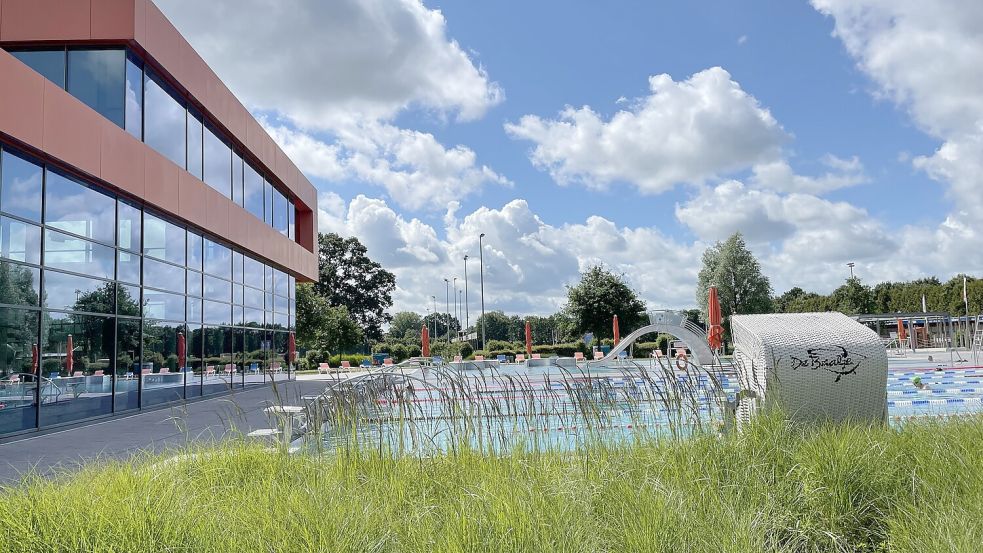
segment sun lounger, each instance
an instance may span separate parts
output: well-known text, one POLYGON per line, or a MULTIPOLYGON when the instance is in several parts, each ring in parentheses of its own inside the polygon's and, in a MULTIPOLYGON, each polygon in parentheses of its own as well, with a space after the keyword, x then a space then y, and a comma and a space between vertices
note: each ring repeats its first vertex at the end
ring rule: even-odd
POLYGON ((94 371, 92 376, 104 376, 104 370, 97 370, 95 371, 94 371))
POLYGON ((517 354, 515 358, 516 363, 520 363, 525 362, 525 355, 523 354, 517 354))
POLYGON ((318 366, 318 373, 321 374, 329 374, 330 372, 330 367, 329 363, 319 363, 318 366))
POLYGON ((475 355, 475 360, 478 361, 482 361, 486 358, 482 355, 475 355))
POLYGON ((583 361, 585 360, 584 355, 583 353, 578 351, 574 353, 574 357, 575 361, 583 361))
MULTIPOLYGON (((454 357, 454 362, 461 362, 463 361, 462 356, 458 355, 454 357)), ((477 356, 476 359, 477 361, 477 356)))
POLYGON ((532 355, 532 359, 541 359, 541 354, 537 353, 533 353, 532 355))
POLYGON ((84 376, 84 372, 82 371, 74 371, 72 375, 74 377, 80 377, 84 376))
POLYGON ((351 365, 349 361, 345 360, 346 361, 341 361, 341 368, 346 370, 351 369, 351 365))
POLYGON ((392 366, 393 364, 393 359, 388 357, 384 359, 383 364, 385 366, 392 366))
POLYGON ((603 358, 605 354, 601 351, 595 351, 593 355, 594 359, 595 360, 599 360, 603 358))

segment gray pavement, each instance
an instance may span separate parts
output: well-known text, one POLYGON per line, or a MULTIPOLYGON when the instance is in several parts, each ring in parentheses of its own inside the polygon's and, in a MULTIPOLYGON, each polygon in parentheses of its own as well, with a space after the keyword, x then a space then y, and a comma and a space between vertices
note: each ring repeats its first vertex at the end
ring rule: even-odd
POLYGON ((34 471, 46 475, 103 459, 125 459, 142 452, 161 452, 182 447, 192 443, 208 443, 261 428, 276 426, 262 410, 270 405, 301 405, 301 396, 316 394, 325 388, 325 381, 301 380, 254 387, 215 397, 181 403, 159 409, 99 420, 93 423, 40 434, 29 435, 0 442, 0 485, 16 482, 24 473, 34 471))

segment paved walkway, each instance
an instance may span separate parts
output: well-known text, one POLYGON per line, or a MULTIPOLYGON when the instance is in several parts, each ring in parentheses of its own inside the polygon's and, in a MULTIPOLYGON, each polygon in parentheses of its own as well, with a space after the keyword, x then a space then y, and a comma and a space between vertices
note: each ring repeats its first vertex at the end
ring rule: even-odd
POLYGON ((140 452, 159 452, 191 444, 216 441, 237 433, 245 434, 258 428, 269 428, 275 426, 262 410, 271 405, 300 405, 302 395, 313 395, 324 389, 325 382, 305 380, 294 382, 278 382, 275 386, 265 385, 238 391, 217 397, 183 403, 156 410, 102 420, 89 424, 38 435, 32 435, 0 443, 0 485, 18 480, 23 473, 34 470, 47 475, 60 468, 69 468, 98 459, 124 459, 140 452))

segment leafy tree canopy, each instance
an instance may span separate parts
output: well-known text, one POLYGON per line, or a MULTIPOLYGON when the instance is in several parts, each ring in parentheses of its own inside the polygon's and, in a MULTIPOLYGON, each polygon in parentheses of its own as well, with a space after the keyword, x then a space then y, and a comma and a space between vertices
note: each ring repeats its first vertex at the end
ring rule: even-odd
POLYGON ((311 283, 298 284, 296 291, 297 317, 297 340, 303 347, 326 349, 333 352, 340 352, 354 347, 364 340, 364 335, 359 325, 353 319, 345 306, 330 306, 327 299, 316 293, 311 283))
POLYGON ((346 308, 350 316, 361 328, 368 339, 379 340, 383 335, 382 326, 392 318, 386 311, 392 304, 392 294, 395 288, 395 276, 367 256, 365 246, 355 237, 345 238, 333 233, 326 233, 319 236, 319 280, 314 285, 314 291, 326 300, 329 306, 346 308))
POLYGON ((592 266, 582 273, 580 282, 576 285, 568 288, 568 300, 566 311, 573 320, 576 333, 593 332, 598 339, 613 337, 613 315, 619 315, 619 331, 624 335, 646 323, 645 304, 629 286, 623 275, 617 275, 599 266, 592 266))
POLYGON ((708 291, 711 286, 717 287, 722 314, 725 318, 725 328, 729 329, 728 316, 735 314, 746 314, 767 313, 772 311, 771 287, 769 279, 762 273, 760 264, 747 247, 742 235, 738 232, 732 235, 724 242, 718 242, 703 253, 703 267, 699 273, 696 297, 703 321, 707 321, 707 309, 708 291))
POLYGON ((408 311, 403 311, 395 314, 392 319, 387 335, 387 340, 402 341, 406 340, 419 342, 420 338, 421 329, 423 325, 423 319, 419 314, 408 311))

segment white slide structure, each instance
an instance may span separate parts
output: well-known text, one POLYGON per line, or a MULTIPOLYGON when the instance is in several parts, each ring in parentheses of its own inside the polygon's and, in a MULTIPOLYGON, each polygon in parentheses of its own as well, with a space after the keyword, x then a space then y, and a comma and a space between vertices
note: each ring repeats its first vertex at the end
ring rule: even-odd
POLYGON ((642 336, 651 333, 661 333, 671 335, 684 342, 690 350, 693 363, 698 366, 713 364, 714 355, 708 344, 705 332, 697 326, 678 313, 667 311, 649 311, 650 324, 634 331, 625 337, 603 358, 599 362, 613 361, 622 352, 642 336))

